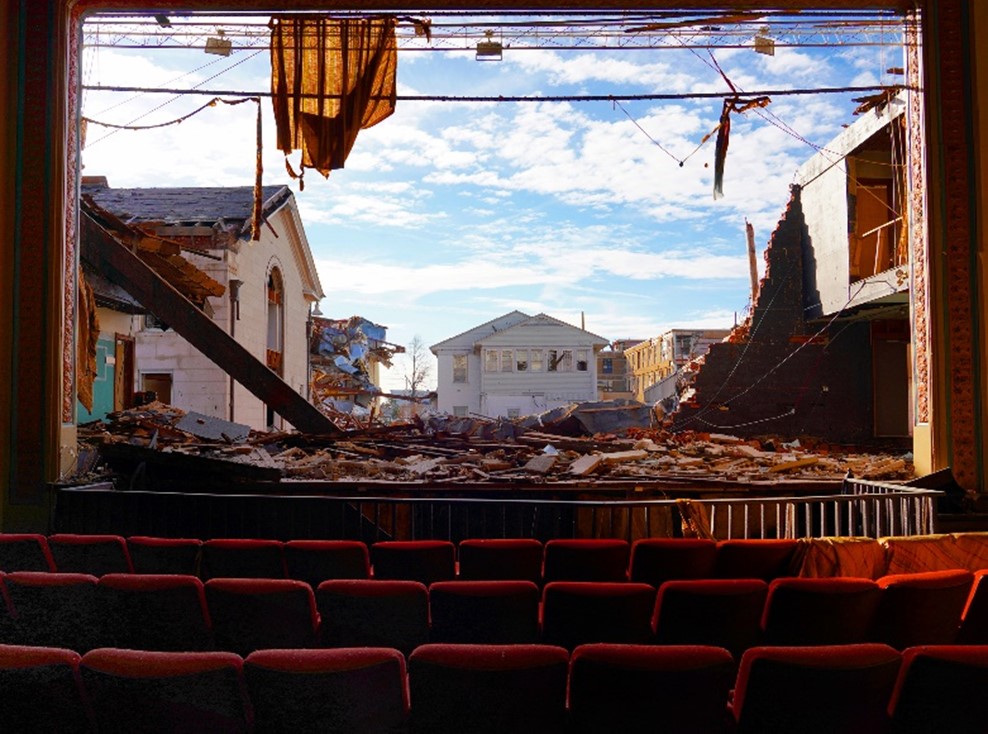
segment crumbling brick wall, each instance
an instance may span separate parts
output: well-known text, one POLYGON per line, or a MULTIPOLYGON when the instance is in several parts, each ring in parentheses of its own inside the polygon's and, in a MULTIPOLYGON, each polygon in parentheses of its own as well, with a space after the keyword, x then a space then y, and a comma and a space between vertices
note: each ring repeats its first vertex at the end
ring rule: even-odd
POLYGON ((724 433, 748 437, 772 435, 794 438, 807 435, 829 443, 865 445, 878 443, 873 436, 872 368, 869 323, 863 322, 806 323, 805 308, 815 302, 815 294, 804 294, 805 284, 814 282, 804 276, 804 257, 811 252, 801 206, 799 187, 794 186, 786 212, 778 225, 765 252, 766 266, 759 293, 749 318, 736 328, 729 341, 713 345, 693 382, 695 393, 690 401, 682 403, 672 417, 674 429, 724 433))

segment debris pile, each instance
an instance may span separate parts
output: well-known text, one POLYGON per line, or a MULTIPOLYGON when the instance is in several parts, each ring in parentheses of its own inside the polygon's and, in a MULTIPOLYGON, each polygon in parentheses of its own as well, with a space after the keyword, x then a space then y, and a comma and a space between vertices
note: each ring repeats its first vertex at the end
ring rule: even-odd
POLYGON ((386 342, 386 328, 359 316, 353 316, 348 319, 332 319, 313 317, 310 344, 312 370, 311 391, 313 403, 331 418, 340 413, 362 415, 369 415, 375 399, 382 392, 373 380, 378 364, 390 367, 394 354, 404 352, 404 347, 386 342))
MULTIPOLYGON (((578 408, 531 427, 531 419, 510 420, 434 415, 391 426, 376 425, 339 436, 314 436, 293 432, 257 432, 244 426, 156 403, 111 414, 105 422, 80 426, 80 438, 111 465, 117 460, 168 462, 176 471, 218 471, 227 479, 246 478, 265 481, 302 480, 349 482, 370 480, 429 485, 457 483, 547 484, 708 480, 740 485, 782 480, 839 481, 848 474, 864 479, 903 480, 913 477, 910 457, 852 451, 807 440, 786 442, 779 439, 747 440, 728 435, 693 432, 672 433, 655 427, 576 433, 571 428, 578 408)), ((589 408, 590 424, 613 422, 604 406, 589 408)))

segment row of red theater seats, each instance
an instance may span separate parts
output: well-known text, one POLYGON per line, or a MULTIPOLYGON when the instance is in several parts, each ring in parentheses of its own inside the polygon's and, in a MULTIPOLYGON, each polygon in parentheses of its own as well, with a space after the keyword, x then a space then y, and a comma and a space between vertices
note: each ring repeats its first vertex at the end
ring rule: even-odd
POLYGON ((798 732, 806 734, 854 734, 983 733, 988 719, 988 647, 931 646, 911 648, 902 653, 882 644, 813 647, 753 648, 744 654, 738 667, 728 650, 710 646, 655 647, 605 644, 584 645, 571 652, 548 645, 495 646, 429 644, 404 657, 398 650, 383 648, 260 650, 245 657, 223 652, 166 653, 102 648, 81 655, 65 649, 0 645, 0 689, 4 730, 25 731, 163 733, 202 731, 227 733, 314 732, 357 734, 489 734, 584 734, 653 732, 703 734, 798 732))
POLYGON ((384 541, 367 545, 360 541, 312 540, 213 539, 209 540, 62 534, 49 536, 25 534, 0 534, 0 571, 63 571, 100 575, 120 572, 193 574, 203 579, 243 577, 298 579, 314 585, 333 578, 368 578, 416 580, 426 584, 457 578, 476 580, 516 579, 544 583, 555 581, 635 581, 657 586, 667 580, 683 578, 759 578, 767 580, 796 573, 793 563, 799 543, 795 540, 724 540, 652 538, 629 542, 618 539, 554 539, 543 543, 534 539, 467 539, 456 545, 449 541, 384 541))
POLYGON ((635 582, 551 582, 541 589, 531 581, 437 581, 429 587, 416 581, 332 580, 315 587, 293 579, 201 579, 187 575, 127 574, 88 575, 51 572, 0 573, 0 588, 8 611, 0 620, 0 642, 87 650, 105 646, 174 651, 219 649, 246 655, 257 649, 283 648, 384 646, 408 652, 426 643, 551 644, 571 649, 583 643, 704 644, 725 647, 736 655, 756 645, 816 645, 882 642, 899 649, 922 644, 988 644, 988 570, 975 574, 961 570, 889 576, 877 581, 853 578, 681 580, 668 581, 658 588, 635 582))

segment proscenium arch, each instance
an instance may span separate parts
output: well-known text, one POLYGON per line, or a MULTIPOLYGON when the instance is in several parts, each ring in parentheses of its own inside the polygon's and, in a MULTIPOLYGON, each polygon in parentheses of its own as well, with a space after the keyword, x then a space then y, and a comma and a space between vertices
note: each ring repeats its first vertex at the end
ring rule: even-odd
MULTIPOLYGON (((0 122, 0 224, 5 235, 0 239, 0 488, 3 492, 1 528, 44 528, 47 522, 46 486, 72 458, 75 436, 62 399, 75 393, 63 359, 73 329, 62 330, 63 320, 73 325, 77 179, 77 128, 79 116, 79 47, 82 21, 92 12, 131 9, 134 13, 339 10, 396 10, 413 13, 445 8, 493 14, 501 10, 765 10, 764 0, 649 2, 449 2, 341 2, 321 0, 157 0, 152 6, 140 0, 0 0, 0 46, 9 62, 0 76, 0 97, 13 112, 0 122)), ((922 13, 926 110, 928 222, 927 281, 932 370, 931 421, 924 436, 917 432, 917 443, 926 445, 928 469, 951 465, 967 488, 984 487, 981 456, 984 452, 982 395, 986 393, 980 345, 984 286, 978 273, 984 235, 981 213, 987 204, 982 186, 986 169, 984 118, 979 123, 976 110, 988 108, 975 76, 988 74, 985 52, 973 40, 988 33, 988 7, 976 0, 872 0, 868 2, 828 0, 782 1, 768 4, 781 9, 918 9, 922 13)))

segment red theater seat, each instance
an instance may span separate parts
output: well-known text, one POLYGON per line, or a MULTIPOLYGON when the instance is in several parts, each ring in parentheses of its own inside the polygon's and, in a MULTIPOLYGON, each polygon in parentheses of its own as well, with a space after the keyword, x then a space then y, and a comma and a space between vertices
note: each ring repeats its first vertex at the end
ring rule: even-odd
POLYGON ((565 724, 568 653, 562 648, 543 645, 457 645, 429 644, 416 649, 409 658, 409 686, 411 707, 412 731, 418 733, 499 734, 562 734, 565 724))
POLYGON ((245 656, 256 649, 275 648, 303 648, 316 646, 319 620, 311 587, 303 582, 285 579, 223 579, 210 579, 205 584, 205 594, 217 649, 239 653, 245 656))
POLYGON ((263 650, 252 653, 244 662, 244 670, 257 732, 293 734, 309 732, 327 734, 384 734, 401 732, 407 724, 408 707, 404 656, 396 650, 381 648, 348 648, 350 649, 263 650))
POLYGON ((857 645, 798 647, 756 647, 747 651, 741 661, 733 701, 733 708, 739 734, 874 734, 885 731, 887 724, 887 706, 896 680, 901 658, 899 653, 887 645, 866 643, 857 645))
POLYGON ((97 588, 97 601, 106 645, 119 648, 162 651, 201 651, 213 649, 213 644, 203 584, 197 577, 189 575, 167 574, 109 574, 100 578, 97 588))
POLYGON ((203 543, 197 539, 162 538, 145 536, 129 536, 126 541, 135 574, 172 574, 197 575, 200 550, 203 543))
POLYGON ((455 576, 455 545, 448 541, 420 540, 422 541, 385 541, 372 544, 370 550, 374 578, 386 580, 406 580, 417 581, 427 586, 436 581, 452 580, 455 576))
POLYGON ((726 649, 706 646, 659 646, 593 644, 578 646, 573 652, 570 665, 569 701, 572 734, 598 734, 602 732, 684 734, 707 734, 726 732, 729 721, 726 705, 728 693, 734 682, 734 660, 726 649))
POLYGON ((988 727, 988 646, 921 646, 908 649, 903 653, 903 662, 889 708, 891 714, 893 734, 984 734, 988 727))
POLYGON ((48 544, 57 569, 61 572, 88 574, 98 576, 109 573, 132 573, 133 569, 124 538, 116 535, 95 535, 55 534, 48 537, 48 544))
POLYGON ((835 578, 781 578, 770 582, 762 623, 765 645, 834 645, 860 643, 868 640, 880 599, 881 592, 876 583, 867 579, 839 577, 835 578))
POLYGON ((648 585, 630 582, 617 583, 599 582, 551 582, 543 589, 543 610, 542 641, 546 644, 572 649, 581 644, 600 642, 642 644, 650 642, 652 637, 651 621, 656 597, 655 589, 648 585))
POLYGON ((975 572, 971 591, 962 616, 962 621, 957 640, 961 644, 988 645, 988 569, 975 572))
POLYGON ((799 545, 796 539, 731 539, 718 542, 714 571, 715 578, 758 578, 768 582, 778 578, 793 575, 792 563, 799 545))
POLYGON ((17 571, 40 571, 55 572, 56 568, 48 546, 46 536, 39 534, 22 534, 0 533, 0 571, 10 572, 17 571))
POLYGON ((314 588, 324 581, 336 579, 366 579, 370 577, 370 566, 367 546, 363 542, 342 540, 296 540, 286 542, 283 549, 288 578, 304 581, 314 588))
POLYGON ((415 647, 429 642, 429 612, 428 591, 424 584, 414 581, 338 580, 322 582, 315 593, 321 618, 321 643, 329 647, 388 647, 397 649, 408 655, 415 647))
POLYGON ((282 579, 286 578, 281 541, 262 539, 211 539, 202 544, 200 574, 202 579, 206 580, 216 578, 251 578, 282 579))
POLYGON ((83 655, 81 666, 83 684, 90 699, 100 734, 171 734, 201 732, 213 734, 242 734, 250 731, 249 706, 243 679, 242 660, 238 655, 226 652, 154 652, 101 648, 83 655))
POLYGON ((61 734, 83 734, 92 730, 90 715, 84 702, 79 673, 80 654, 66 649, 10 645, 0 645, 0 689, 2 696, 0 707, 0 730, 14 732, 57 732, 61 734))
POLYGON ((657 588, 666 581, 672 580, 713 578, 718 546, 714 540, 695 538, 647 538, 636 541, 632 546, 630 567, 630 579, 636 582, 647 583, 657 588))
POLYGON ((948 570, 884 576, 876 581, 882 592, 871 636, 874 641, 886 643, 900 650, 917 645, 951 645, 956 639, 963 611, 972 586, 973 574, 965 570, 948 570))
POLYGON ((714 579, 710 580, 680 580, 668 581, 661 586, 657 595, 653 622, 657 644, 692 645, 708 645, 726 648, 738 659, 746 649, 760 644, 761 634, 760 624, 768 591, 768 584, 760 579, 714 579))
POLYGON ((518 538, 519 539, 466 539, 459 543, 459 578, 463 580, 521 580, 533 582, 537 584, 541 582, 543 551, 543 545, 539 540, 518 538))
POLYGON ((543 576, 545 583, 560 581, 608 582, 627 581, 629 546, 626 541, 618 539, 555 539, 547 541, 544 548, 544 563, 543 576))
POLYGON ((508 644, 537 643, 539 639, 539 613, 540 591, 532 581, 448 581, 434 583, 429 588, 429 601, 431 621, 431 638, 432 642, 489 644, 508 644))
POLYGON ((98 615, 96 597, 97 578, 89 574, 36 572, 25 571, 5 574, 4 579, 12 615, 11 631, 12 641, 19 644, 62 648, 84 652, 101 643, 102 626, 98 615))

